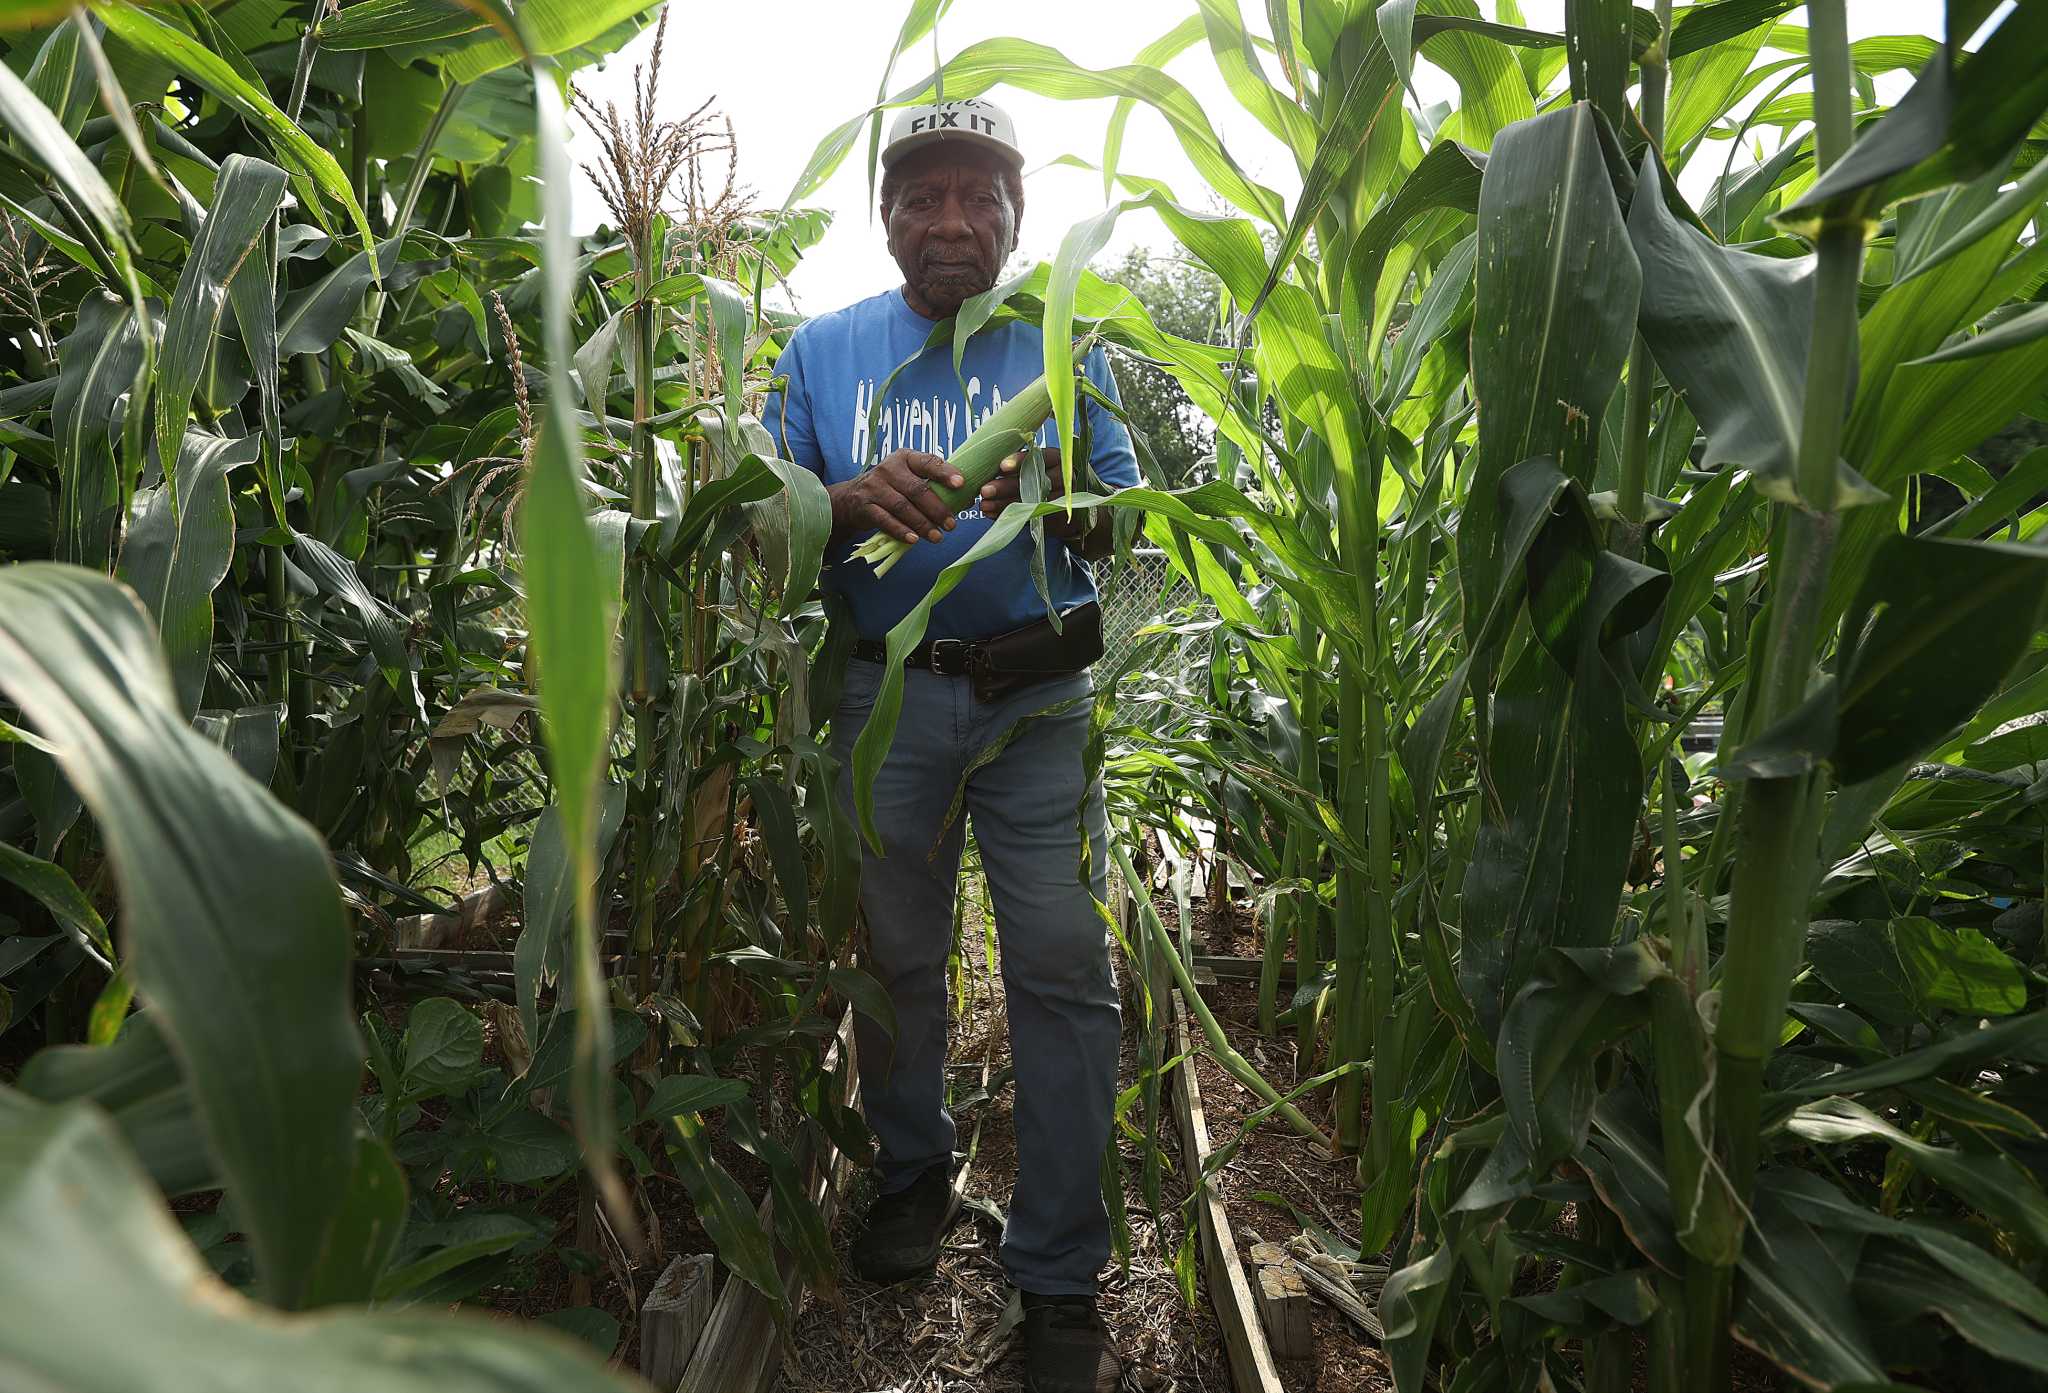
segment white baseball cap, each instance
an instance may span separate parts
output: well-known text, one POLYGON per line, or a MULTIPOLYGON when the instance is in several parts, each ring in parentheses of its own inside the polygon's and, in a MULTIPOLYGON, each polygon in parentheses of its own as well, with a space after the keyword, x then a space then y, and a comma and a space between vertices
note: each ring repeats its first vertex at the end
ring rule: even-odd
POLYGON ((936 142, 953 141, 977 145, 991 150, 1013 169, 1021 170, 1025 161, 1017 142, 1014 124, 1007 112, 990 102, 979 99, 962 99, 909 107, 898 112, 880 157, 883 168, 890 168, 910 152, 936 142))

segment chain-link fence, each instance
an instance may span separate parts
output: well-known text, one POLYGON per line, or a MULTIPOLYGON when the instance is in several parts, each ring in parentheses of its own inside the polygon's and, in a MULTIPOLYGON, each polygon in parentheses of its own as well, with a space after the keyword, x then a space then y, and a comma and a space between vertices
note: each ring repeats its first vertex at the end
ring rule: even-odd
POLYGON ((1154 548, 1133 549, 1128 559, 1119 557, 1100 563, 1095 570, 1103 616, 1105 655, 1098 670, 1105 673, 1119 673, 1128 661, 1144 627, 1189 605, 1198 598, 1193 588, 1170 565, 1165 554, 1154 548))

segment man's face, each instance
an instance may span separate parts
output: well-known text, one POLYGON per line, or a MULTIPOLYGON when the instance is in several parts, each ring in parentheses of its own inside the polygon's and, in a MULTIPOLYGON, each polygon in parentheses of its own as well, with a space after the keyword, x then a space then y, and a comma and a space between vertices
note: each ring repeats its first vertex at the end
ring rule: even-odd
POLYGON ((964 301, 992 287, 1015 245, 1021 216, 1001 178, 994 157, 972 148, 950 148, 942 143, 909 155, 893 203, 883 209, 890 249, 903 275, 910 307, 928 317, 942 319, 953 315, 964 301))

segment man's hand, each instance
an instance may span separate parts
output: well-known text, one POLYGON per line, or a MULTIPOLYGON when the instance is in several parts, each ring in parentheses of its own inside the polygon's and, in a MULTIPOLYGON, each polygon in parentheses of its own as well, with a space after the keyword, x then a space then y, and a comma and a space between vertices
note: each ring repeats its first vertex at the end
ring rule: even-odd
MULTIPOLYGON (((1077 509, 1049 514, 1042 519, 1047 533, 1059 539, 1085 560, 1095 561, 1107 556, 1114 546, 1114 524, 1110 510, 1077 509)), ((992 519, 1000 515, 1004 508, 1021 500, 1021 454, 1004 460, 997 478, 982 488, 979 505, 984 515, 992 519)), ((1058 447, 1040 447, 1047 478, 1043 498, 1050 502, 1070 491, 1068 474, 1058 447)))
MULTIPOLYGON (((984 515, 994 520, 1007 506, 1022 500, 1021 455, 1011 455, 1001 463, 999 476, 981 489, 979 505, 984 515)), ((1093 515, 1091 509, 1077 508, 1070 512, 1048 514, 1043 520, 1047 533, 1077 547, 1093 528, 1093 515)), ((1043 493, 1044 501, 1053 501, 1068 492, 1068 474, 1057 447, 1040 447, 1046 481, 1043 493)))
POLYGON ((954 510, 932 490, 935 481, 957 489, 964 480, 943 458, 922 451, 896 450, 856 478, 827 488, 832 505, 835 536, 873 529, 910 544, 921 538, 937 543, 958 524, 954 510))

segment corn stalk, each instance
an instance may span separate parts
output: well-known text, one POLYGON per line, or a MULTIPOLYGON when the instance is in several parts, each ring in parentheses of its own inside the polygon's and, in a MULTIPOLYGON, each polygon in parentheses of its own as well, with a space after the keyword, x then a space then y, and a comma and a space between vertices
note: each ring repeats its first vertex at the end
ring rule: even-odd
MULTIPOLYGON (((1639 533, 1645 521, 1645 487, 1650 439, 1651 409, 1655 385, 1655 365, 1648 345, 1639 332, 1633 346, 1629 363, 1617 506, 1624 522, 1639 533)), ((1671 0, 1656 0, 1657 38, 1638 60, 1641 79, 1640 108, 1642 123, 1651 147, 1662 153, 1669 67, 1665 51, 1671 35, 1671 0)), ((1639 536, 1627 540, 1632 550, 1639 550, 1639 536)))
MULTIPOLYGON (((1818 769, 1787 777, 1757 779, 1746 788, 1737 842, 1728 938, 1721 967, 1721 1005, 1715 1033, 1714 1122, 1721 1164, 1738 1203, 1749 1199, 1757 1167, 1764 1066, 1776 1044, 1803 949, 1826 775, 1818 769)), ((1817 239, 1818 270, 1797 466, 1798 504, 1777 504, 1777 533, 1770 550, 1772 609, 1749 713, 1749 730, 1761 734, 1789 715, 1805 699, 1815 667, 1836 530, 1836 474, 1857 337, 1857 287, 1866 226, 1861 211, 1831 217, 1817 239)), ((1823 173, 1845 155, 1852 139, 1851 88, 1844 0, 1816 0, 1809 8, 1814 77, 1816 166, 1823 173)), ((1731 1259, 1699 1287, 1695 1300, 1693 1362, 1711 1388, 1728 1381, 1727 1313, 1735 1270, 1731 1259)))
MULTIPOLYGON (((656 683, 666 664, 667 581, 652 574, 639 548, 627 549, 625 583, 628 656, 627 696, 634 727, 632 783, 630 949, 636 960, 638 994, 644 999, 654 987, 654 934, 657 886, 653 882, 656 780, 661 758, 656 683)), ((630 504, 633 518, 650 521, 656 516, 656 448, 652 419, 655 413, 654 368, 660 311, 651 294, 659 263, 652 224, 636 230, 632 246, 635 298, 630 310, 633 339, 633 419, 631 431, 630 504)))

